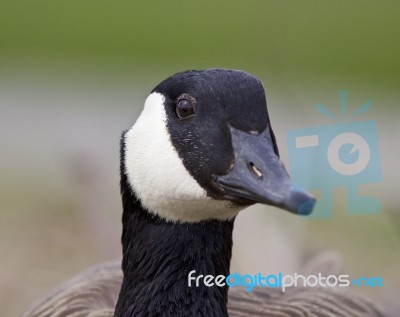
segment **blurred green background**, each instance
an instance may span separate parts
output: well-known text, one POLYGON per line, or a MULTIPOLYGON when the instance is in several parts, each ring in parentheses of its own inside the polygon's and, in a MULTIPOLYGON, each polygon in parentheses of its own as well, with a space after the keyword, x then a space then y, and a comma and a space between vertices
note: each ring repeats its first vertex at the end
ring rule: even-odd
POLYGON ((333 112, 338 111, 338 89, 349 90, 349 110, 354 111, 369 98, 375 106, 362 117, 377 123, 384 182, 363 186, 362 191, 378 197, 382 205, 382 214, 356 216, 345 213, 346 192, 343 187, 334 192, 336 214, 329 220, 303 220, 273 208, 255 207, 241 214, 237 220, 232 270, 247 272, 304 271, 313 270, 313 261, 343 266, 343 272, 357 276, 383 276, 385 287, 358 289, 393 311, 400 310, 396 292, 400 285, 400 230, 398 188, 399 168, 396 156, 400 133, 398 100, 400 96, 400 3, 393 1, 205 1, 201 2, 165 1, 134 2, 130 1, 19 1, 1 0, 0 5, 0 242, 0 304, 4 316, 18 316, 36 299, 89 265, 120 257, 119 243, 121 208, 118 190, 118 144, 121 131, 133 124, 149 91, 162 80, 177 71, 213 67, 243 69, 259 77, 266 87, 269 110, 284 162, 287 166, 286 132, 292 129, 333 123, 314 110, 315 103, 322 102, 333 112))

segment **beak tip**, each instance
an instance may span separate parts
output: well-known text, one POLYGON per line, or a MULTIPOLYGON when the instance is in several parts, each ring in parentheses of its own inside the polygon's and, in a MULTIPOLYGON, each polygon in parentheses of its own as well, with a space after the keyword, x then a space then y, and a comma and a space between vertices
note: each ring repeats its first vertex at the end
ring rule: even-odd
POLYGON ((316 199, 314 198, 312 198, 307 201, 306 201, 299 205, 298 210, 297 209, 298 214, 302 216, 306 216, 310 214, 313 210, 316 203, 316 199))
POLYGON ((316 198, 309 193, 301 189, 295 185, 292 185, 289 196, 284 205, 284 207, 290 211, 299 215, 305 216, 310 214, 313 210, 316 203, 316 198))

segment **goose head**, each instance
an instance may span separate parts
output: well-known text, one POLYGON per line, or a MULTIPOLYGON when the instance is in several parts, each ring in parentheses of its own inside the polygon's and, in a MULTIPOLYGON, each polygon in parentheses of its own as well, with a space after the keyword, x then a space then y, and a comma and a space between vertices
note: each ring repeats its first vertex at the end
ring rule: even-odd
POLYGON ((311 212, 315 203, 314 197, 293 184, 279 156, 278 149, 268 115, 265 93, 261 81, 244 71, 221 69, 208 69, 197 71, 187 71, 175 74, 157 85, 145 101, 144 109, 134 125, 122 135, 122 174, 126 178, 129 188, 147 212, 170 222, 199 222, 205 220, 228 220, 234 218, 239 211, 255 203, 267 204, 282 208, 294 213, 305 215, 311 212))

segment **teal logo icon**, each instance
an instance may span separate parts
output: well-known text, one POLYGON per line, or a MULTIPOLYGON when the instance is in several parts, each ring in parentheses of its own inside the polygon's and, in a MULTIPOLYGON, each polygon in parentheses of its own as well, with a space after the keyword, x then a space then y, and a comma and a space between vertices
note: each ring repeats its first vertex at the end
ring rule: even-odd
POLYGON ((321 103, 316 105, 317 111, 330 118, 335 119, 336 123, 329 125, 291 130, 287 134, 287 140, 291 175, 295 183, 309 190, 319 191, 321 195, 312 214, 308 217, 321 219, 326 218, 331 218, 333 211, 333 199, 332 191, 337 188, 345 188, 347 193, 345 201, 347 212, 354 214, 368 214, 380 212, 380 204, 378 198, 359 194, 359 185, 378 182, 382 181, 382 176, 376 125, 375 121, 360 121, 360 116, 372 106, 372 102, 368 100, 354 113, 348 116, 346 106, 348 91, 342 90, 339 92, 340 102, 340 116, 333 114, 321 103))

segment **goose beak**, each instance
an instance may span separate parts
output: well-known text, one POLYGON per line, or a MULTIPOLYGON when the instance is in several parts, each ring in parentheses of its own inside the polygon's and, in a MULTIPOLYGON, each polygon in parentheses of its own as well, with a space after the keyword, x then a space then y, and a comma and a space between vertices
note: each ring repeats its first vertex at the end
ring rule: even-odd
POLYGON ((235 154, 235 162, 232 168, 227 174, 215 177, 217 182, 225 192, 225 195, 234 200, 236 199, 277 206, 296 214, 307 215, 311 213, 317 200, 310 194, 292 183, 288 174, 283 164, 274 150, 273 142, 268 128, 258 135, 253 135, 231 127, 232 141, 235 154))

